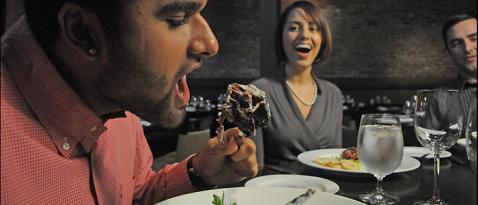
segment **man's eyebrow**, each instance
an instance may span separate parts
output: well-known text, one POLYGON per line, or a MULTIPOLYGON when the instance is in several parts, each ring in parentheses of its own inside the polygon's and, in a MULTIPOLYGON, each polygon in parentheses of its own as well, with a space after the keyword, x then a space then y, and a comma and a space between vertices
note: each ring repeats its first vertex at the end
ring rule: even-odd
MULTIPOLYGON (((450 45, 452 43, 463 41, 461 38, 452 38, 454 39, 450 39, 449 41, 450 45)), ((468 34, 466 37, 469 38, 476 37, 477 35, 476 31, 475 33, 468 34)))
POLYGON ((475 33, 472 33, 466 36, 469 38, 472 37, 476 37, 477 35, 476 31, 475 33))
POLYGON ((169 13, 180 12, 182 11, 187 12, 194 12, 200 9, 201 5, 195 2, 187 2, 179 1, 175 1, 162 7, 155 13, 158 15, 163 15, 169 13))

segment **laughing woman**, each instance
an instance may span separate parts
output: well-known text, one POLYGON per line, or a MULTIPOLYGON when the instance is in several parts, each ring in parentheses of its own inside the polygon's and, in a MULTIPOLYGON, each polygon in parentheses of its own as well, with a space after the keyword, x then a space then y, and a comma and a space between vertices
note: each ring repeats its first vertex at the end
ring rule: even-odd
POLYGON ((280 18, 276 35, 276 53, 282 62, 277 75, 273 77, 262 78, 252 83, 265 91, 270 103, 272 119, 267 128, 259 129, 255 138, 259 160, 267 168, 293 171, 290 166, 291 162, 296 161, 296 156, 305 151, 326 148, 338 148, 342 146, 342 94, 338 87, 328 81, 318 78, 315 74, 314 65, 319 63, 326 59, 332 48, 332 35, 328 24, 318 8, 309 2, 298 1, 286 8, 280 18))

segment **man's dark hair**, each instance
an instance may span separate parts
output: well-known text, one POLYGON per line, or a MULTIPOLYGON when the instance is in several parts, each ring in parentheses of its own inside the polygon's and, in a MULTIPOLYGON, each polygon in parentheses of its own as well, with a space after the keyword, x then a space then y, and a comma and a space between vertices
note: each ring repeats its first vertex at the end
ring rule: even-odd
POLYGON ((120 31, 121 15, 122 10, 126 4, 126 0, 24 0, 24 5, 26 17, 32 31, 35 35, 40 44, 44 47, 50 47, 53 42, 58 39, 60 30, 57 15, 63 4, 70 2, 80 6, 97 14, 97 15, 100 20, 106 34, 109 38, 117 36, 120 31))
POLYGON ((330 55, 332 48, 332 35, 331 30, 328 23, 326 19, 315 5, 306 1, 297 1, 287 7, 283 12, 280 17, 278 25, 276 31, 275 44, 275 48, 276 54, 279 59, 283 61, 287 61, 287 56, 285 55, 284 46, 282 41, 283 35, 283 30, 285 26, 288 17, 292 10, 298 8, 302 8, 306 13, 312 17, 322 34, 322 41, 321 45, 320 50, 314 62, 317 63, 320 61, 324 60, 330 55))
POLYGON ((446 49, 448 49, 447 34, 448 30, 453 26, 463 21, 470 19, 475 19, 477 18, 475 13, 470 12, 468 13, 467 13, 455 15, 449 18, 444 24, 441 31, 442 36, 445 46, 446 49))

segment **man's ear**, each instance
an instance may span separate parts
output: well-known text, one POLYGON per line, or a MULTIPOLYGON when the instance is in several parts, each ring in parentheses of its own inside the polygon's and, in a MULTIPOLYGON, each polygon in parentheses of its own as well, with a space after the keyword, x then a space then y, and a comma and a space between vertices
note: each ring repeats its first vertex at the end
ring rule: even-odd
POLYGON ((65 3, 59 11, 57 16, 59 24, 60 30, 60 35, 64 40, 67 45, 72 48, 83 57, 89 61, 95 61, 101 52, 100 47, 99 36, 102 31, 100 26, 101 24, 95 14, 91 12, 76 4, 70 3, 65 3))

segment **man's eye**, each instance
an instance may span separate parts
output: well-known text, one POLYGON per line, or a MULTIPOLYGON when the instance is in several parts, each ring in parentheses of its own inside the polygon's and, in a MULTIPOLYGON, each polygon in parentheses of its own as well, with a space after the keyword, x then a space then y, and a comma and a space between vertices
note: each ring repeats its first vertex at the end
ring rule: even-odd
POLYGON ((175 18, 166 19, 166 21, 169 27, 173 29, 177 28, 183 25, 188 23, 189 18, 186 15, 185 17, 181 17, 175 18))
POLYGON ((455 41, 451 43, 451 47, 454 48, 455 48, 461 45, 461 43, 456 41, 455 41))

